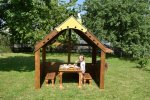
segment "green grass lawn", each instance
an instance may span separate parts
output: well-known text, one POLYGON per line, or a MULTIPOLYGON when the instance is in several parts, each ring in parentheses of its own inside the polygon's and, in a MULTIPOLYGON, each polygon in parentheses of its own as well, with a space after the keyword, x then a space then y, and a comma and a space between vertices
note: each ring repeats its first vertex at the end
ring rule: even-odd
MULTIPOLYGON (((79 89, 77 86, 77 82, 72 81, 63 83, 64 87, 64 89, 60 90, 59 86, 58 77, 56 80, 55 87, 48 86, 48 87, 43 84, 41 89, 37 90, 35 90, 34 85, 34 55, 32 54, 20 53, 10 53, 6 54, 0 54, 0 100, 49 100, 47 99, 56 100, 109 100, 150 100, 150 65, 143 69, 140 69, 136 68, 136 64, 133 62, 126 60, 120 59, 115 57, 111 57, 107 58, 107 61, 109 65, 109 69, 108 70, 105 74, 105 89, 103 90, 99 90, 99 88, 93 80, 92 82, 92 86, 86 85, 81 88, 83 89, 79 89)), ((55 61, 66 62, 67 60, 67 54, 48 54, 47 56, 47 60, 50 61, 55 61)), ((73 54, 71 59, 73 61, 77 60, 78 54, 73 54)), ((86 62, 90 62, 91 61, 91 57, 90 55, 86 55, 86 62)))

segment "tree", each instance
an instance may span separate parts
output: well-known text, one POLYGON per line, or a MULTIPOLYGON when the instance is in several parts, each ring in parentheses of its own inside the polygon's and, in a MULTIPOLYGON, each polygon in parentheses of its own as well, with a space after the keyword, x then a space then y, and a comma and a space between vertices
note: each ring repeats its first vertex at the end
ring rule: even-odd
POLYGON ((124 56, 128 56, 134 59, 139 61, 140 66, 144 66, 146 64, 147 60, 150 56, 150 39, 147 37, 150 37, 150 20, 149 11, 150 13, 149 6, 149 1, 147 0, 86 0, 84 4, 84 9, 86 12, 84 18, 86 26, 88 26, 100 40, 105 40, 110 41, 113 45, 113 47, 119 49, 123 55, 124 56))
POLYGON ((29 43, 32 45, 34 45, 36 41, 38 41, 40 40, 47 34, 56 26, 60 24, 63 20, 70 16, 70 14, 75 13, 75 12, 68 8, 73 5, 74 5, 77 0, 72 0, 72 1, 68 3, 64 2, 61 0, 0 0, 0 17, 4 22, 5 20, 5 25, 2 26, 5 27, 9 28, 9 31, 11 35, 10 39, 12 44, 19 43, 29 43))

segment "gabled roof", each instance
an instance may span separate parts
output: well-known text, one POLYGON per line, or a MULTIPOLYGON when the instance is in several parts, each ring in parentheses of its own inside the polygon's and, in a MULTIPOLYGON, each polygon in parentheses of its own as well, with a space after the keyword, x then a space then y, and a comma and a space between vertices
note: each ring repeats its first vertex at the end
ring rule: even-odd
POLYGON ((58 26, 52 31, 42 40, 35 45, 35 50, 34 50, 35 52, 45 45, 53 40, 64 32, 65 30, 70 29, 74 30, 74 32, 78 34, 80 36, 88 43, 92 46, 96 46, 102 50, 107 53, 113 52, 112 50, 105 47, 99 40, 99 39, 90 32, 88 31, 86 27, 82 25, 72 16, 70 17, 61 24, 58 26))
POLYGON ((64 29, 68 28, 75 29, 82 30, 82 32, 86 32, 87 30, 87 28, 79 23, 74 16, 71 16, 67 19, 61 24, 55 28, 58 32, 59 32, 64 29))

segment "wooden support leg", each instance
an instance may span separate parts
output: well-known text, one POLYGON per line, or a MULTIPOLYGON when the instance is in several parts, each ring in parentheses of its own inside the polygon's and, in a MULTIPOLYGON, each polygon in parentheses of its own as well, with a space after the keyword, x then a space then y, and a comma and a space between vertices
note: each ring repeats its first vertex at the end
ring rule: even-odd
POLYGON ((59 75, 60 88, 63 88, 62 81, 62 74, 64 73, 60 72, 59 75))
POLYGON ((84 79, 84 86, 86 83, 86 79, 84 79))
POLYGON ((79 88, 83 87, 82 86, 82 73, 83 72, 79 73, 79 88))
POLYGON ((91 86, 92 84, 92 80, 90 78, 89 83, 91 86))
POLYGON ((54 87, 54 80, 52 78, 51 82, 52 80, 52 87, 54 87))
POLYGON ((45 80, 46 86, 48 86, 48 79, 45 80))

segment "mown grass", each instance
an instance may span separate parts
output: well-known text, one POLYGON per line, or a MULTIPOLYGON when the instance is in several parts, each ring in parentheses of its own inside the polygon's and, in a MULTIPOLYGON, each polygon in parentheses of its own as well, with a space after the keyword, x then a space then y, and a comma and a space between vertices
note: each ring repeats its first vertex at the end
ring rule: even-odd
MULTIPOLYGON (((24 53, 9 53, 5 54, 0 54, 0 100, 49 100, 47 99, 56 100, 91 100, 89 99, 98 100, 150 100, 150 69, 149 65, 145 68, 144 69, 140 69, 136 68, 136 63, 126 60, 121 59, 114 57, 108 57, 107 60, 109 67, 108 71, 105 74, 105 89, 103 90, 99 90, 99 88, 93 80, 92 85, 93 86, 86 85, 81 88, 83 89, 79 89, 77 86, 77 82, 71 80, 67 82, 63 83, 64 87, 64 89, 60 90, 59 86, 58 77, 56 80, 55 87, 48 86, 48 87, 43 84, 41 89, 37 90, 34 89, 34 56, 32 53, 28 54, 24 53)), ((56 53, 50 54, 50 52, 47 56, 47 61, 55 61, 66 62, 67 60, 67 54, 56 53)), ((71 58, 73 62, 77 60, 78 54, 72 54, 72 58, 71 58)), ((91 55, 86 54, 86 62, 90 62, 91 60, 91 55)), ((73 79, 75 80, 77 81, 77 79, 73 79)))

